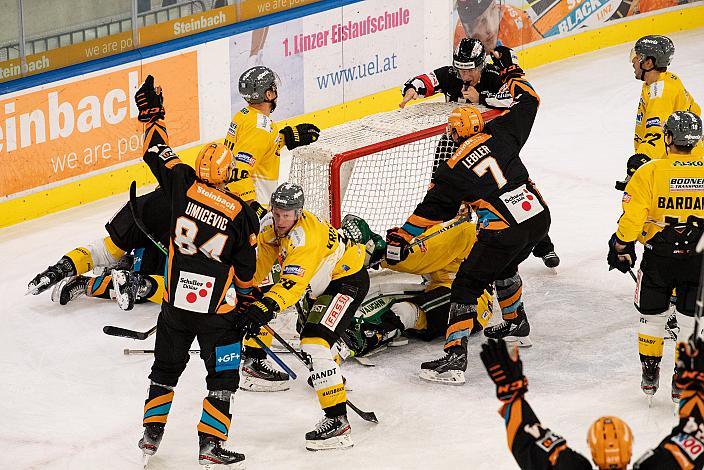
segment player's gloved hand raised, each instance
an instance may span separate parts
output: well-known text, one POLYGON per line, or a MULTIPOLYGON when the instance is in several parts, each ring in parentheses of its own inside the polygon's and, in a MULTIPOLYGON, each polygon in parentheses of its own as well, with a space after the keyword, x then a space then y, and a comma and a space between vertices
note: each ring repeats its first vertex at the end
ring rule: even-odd
POLYGON ((527 392, 528 382, 523 373, 521 360, 516 346, 512 346, 515 350, 515 359, 509 354, 506 344, 503 339, 498 340, 489 339, 487 343, 483 344, 480 356, 489 376, 496 386, 496 392, 498 399, 504 402, 511 402, 522 395, 527 392))
POLYGON ((138 120, 146 123, 165 118, 165 110, 163 106, 163 97, 161 87, 154 88, 154 76, 148 75, 141 87, 137 91, 134 98, 139 111, 138 120))
POLYGON ((607 261, 611 269, 615 268, 623 273, 627 273, 630 268, 634 267, 637 257, 635 251, 635 242, 624 242, 619 239, 615 233, 614 233, 609 241, 609 251, 607 257, 607 261))
POLYGON ((637 153, 628 158, 627 165, 627 174, 630 178, 636 171, 640 167, 652 159, 646 155, 641 153, 637 153))
POLYGON ((676 375, 677 386, 684 390, 696 390, 704 391, 704 341, 695 334, 691 335, 687 342, 678 343, 678 358, 676 366, 677 375, 676 375))
POLYGON ((307 123, 303 123, 295 126, 296 127, 287 126, 279 131, 284 137, 285 144, 288 149, 291 150, 300 146, 308 145, 318 140, 320 129, 313 124, 307 123))
POLYGON ((524 76, 524 72, 518 63, 518 59, 515 51, 505 46, 497 46, 492 53, 493 60, 500 70, 500 77, 505 81, 510 78, 514 78, 524 76))
POLYGON ((410 250, 409 246, 412 239, 412 236, 402 228, 395 227, 387 231, 386 242, 386 259, 387 263, 393 265, 405 260, 408 256, 410 250))
POLYGON ((244 332, 246 337, 256 336, 262 326, 268 323, 274 318, 279 310, 278 304, 272 299, 264 296, 261 300, 251 303, 242 314, 237 316, 234 325, 235 329, 239 329, 244 332))

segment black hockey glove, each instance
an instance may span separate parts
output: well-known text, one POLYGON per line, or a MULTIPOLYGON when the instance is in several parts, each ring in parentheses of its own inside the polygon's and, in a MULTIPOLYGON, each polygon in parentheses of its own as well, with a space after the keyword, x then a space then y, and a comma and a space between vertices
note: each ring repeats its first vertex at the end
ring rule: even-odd
POLYGON ((678 343, 678 358, 676 366, 676 380, 678 387, 684 390, 697 390, 704 391, 704 341, 694 334, 685 342, 678 343))
POLYGON ((387 231, 386 242, 387 243, 386 250, 386 260, 388 264, 393 265, 403 261, 407 258, 410 251, 409 247, 412 236, 403 229, 396 227, 387 231))
POLYGON ((623 273, 627 273, 630 269, 634 267, 637 257, 635 251, 635 244, 633 241, 629 242, 623 242, 614 233, 609 241, 609 251, 607 257, 607 262, 611 269, 615 268, 623 273))
POLYGON ((318 140, 320 129, 315 125, 308 123, 304 123, 294 126, 296 127, 287 126, 279 131, 284 137, 285 144, 288 149, 291 150, 300 146, 308 145, 318 140))
POLYGON ((260 221, 262 220, 264 216, 268 213, 268 210, 258 202, 254 200, 249 203, 250 207, 254 210, 257 217, 260 221))
POLYGON ((627 165, 627 174, 630 178, 636 171, 640 167, 652 159, 646 155, 641 153, 637 153, 628 158, 627 165))
POLYGON ((261 300, 251 303, 243 313, 239 315, 234 325, 236 329, 240 329, 245 335, 245 337, 250 337, 258 335, 262 326, 267 324, 274 318, 279 310, 278 304, 272 299, 264 296, 261 300))
POLYGON ((511 78, 515 78, 525 76, 524 72, 518 63, 518 59, 515 51, 505 46, 497 46, 492 53, 494 63, 500 70, 500 76, 504 81, 504 82, 511 78))
POLYGON ((139 111, 138 120, 146 123, 165 118, 165 110, 163 106, 163 97, 160 87, 157 91, 154 86, 154 76, 148 75, 146 79, 135 95, 135 101, 139 111))
POLYGON ((522 366, 522 362, 518 354, 517 347, 512 345, 515 350, 515 359, 512 358, 507 349, 506 343, 502 340, 498 340, 489 339, 487 343, 483 344, 480 356, 489 376, 496 386, 496 392, 498 399, 504 402, 511 402, 527 392, 528 382, 523 373, 522 366))
POLYGON ((257 301, 262 299, 263 294, 261 290, 257 287, 252 287, 249 292, 243 292, 237 291, 237 305, 235 311, 239 314, 243 314, 249 307, 253 303, 257 301))

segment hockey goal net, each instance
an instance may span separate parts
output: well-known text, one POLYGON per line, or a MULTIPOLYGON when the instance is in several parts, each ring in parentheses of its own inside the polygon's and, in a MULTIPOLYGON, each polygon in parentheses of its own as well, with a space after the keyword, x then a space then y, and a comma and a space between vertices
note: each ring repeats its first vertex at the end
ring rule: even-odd
MULTIPOLYGON (((320 217, 331 221, 339 229, 342 216, 350 213, 365 219, 374 231, 383 235, 388 228, 401 225, 424 197, 433 172, 439 163, 450 157, 456 148, 450 139, 444 137, 448 115, 458 103, 432 103, 428 102, 389 112, 372 115, 323 130, 318 141, 311 145, 293 150, 289 181, 299 184, 304 188, 306 208, 320 217)), ((483 109, 485 122, 499 115, 498 111, 483 109)))

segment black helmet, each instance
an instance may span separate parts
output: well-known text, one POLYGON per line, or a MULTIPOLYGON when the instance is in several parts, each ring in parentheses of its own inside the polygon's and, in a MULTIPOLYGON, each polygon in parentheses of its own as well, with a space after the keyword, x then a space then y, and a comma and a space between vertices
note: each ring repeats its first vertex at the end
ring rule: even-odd
POLYGON ((634 54, 641 56, 639 57, 641 65, 647 58, 652 58, 655 68, 665 68, 669 66, 672 60, 675 50, 674 44, 668 37, 660 35, 650 35, 639 38, 633 49, 634 54))
POLYGON ((693 113, 688 111, 676 111, 669 117, 663 127, 663 134, 672 136, 674 146, 693 147, 702 139, 702 121, 700 117, 693 113))
POLYGON ((239 92, 246 101, 251 104, 258 104, 266 101, 266 91, 272 89, 276 90, 277 80, 277 75, 270 69, 263 66, 254 66, 243 73, 239 80, 239 92))
POLYGON ((481 41, 473 38, 462 38, 453 55, 453 66, 457 69, 464 69, 481 68, 484 66, 486 59, 485 49, 481 41))
POLYGON ((304 195, 303 188, 296 184, 286 182, 282 184, 272 193, 271 200, 271 207, 272 209, 276 208, 286 210, 301 210, 304 205, 304 195))

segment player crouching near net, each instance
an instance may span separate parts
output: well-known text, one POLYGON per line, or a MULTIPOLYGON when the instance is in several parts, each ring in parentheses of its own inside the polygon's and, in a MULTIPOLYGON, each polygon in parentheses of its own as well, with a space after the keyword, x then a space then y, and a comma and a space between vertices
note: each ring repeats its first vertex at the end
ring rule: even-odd
MULTIPOLYGON (((510 354, 504 341, 490 341, 482 346, 480 356, 489 376, 496 386, 497 397, 503 404, 499 411, 505 423, 509 448, 520 468, 524 470, 592 470, 592 465, 584 456, 569 447, 565 439, 542 425, 524 396, 528 387, 528 381, 523 372, 523 366, 517 350, 513 348, 514 354, 510 354)), ((693 334, 687 342, 678 343, 678 386, 683 390, 679 407, 679 422, 665 438, 656 447, 645 452, 632 466, 632 470, 692 470, 704 468, 704 444, 702 432, 704 428, 704 341, 693 334)), ((605 416, 596 420, 589 428, 587 439, 593 461, 599 470, 626 470, 631 459, 633 438, 630 427, 621 419, 611 416, 605 416)))
POLYGON ((281 265, 281 277, 259 301, 252 303, 244 313, 243 320, 254 326, 249 331, 254 334, 280 312, 296 304, 310 287, 310 295, 314 300, 306 318, 298 319, 303 325, 301 333, 301 348, 312 366, 310 378, 325 416, 305 437, 307 450, 318 450, 351 447, 353 443, 346 411, 346 393, 341 372, 331 349, 351 322, 354 314, 369 290, 369 276, 363 265, 365 253, 364 246, 348 240, 329 224, 304 209, 304 190, 296 184, 284 183, 275 190, 271 198, 271 211, 262 219, 258 242, 257 266, 253 284, 258 285, 271 271, 273 264, 278 260, 281 265))
MULTIPOLYGON (((348 345, 356 356, 363 356, 377 351, 387 344, 397 345, 399 336, 404 335, 429 341, 444 335, 447 327, 450 307, 450 288, 461 263, 467 256, 476 242, 476 228, 465 212, 448 222, 430 227, 417 238, 423 243, 411 248, 406 259, 398 263, 387 263, 385 259, 386 244, 381 236, 371 231, 365 220, 349 214, 343 219, 342 228, 349 237, 367 246, 367 257, 365 264, 375 269, 380 267, 402 273, 421 275, 427 283, 422 293, 393 301, 389 304, 376 302, 372 299, 366 301, 365 305, 375 306, 384 304, 382 308, 361 312, 364 308, 360 309, 347 335, 351 340, 348 345)), ((480 332, 491 319, 493 298, 491 285, 477 301, 477 321, 470 334, 480 332)))

